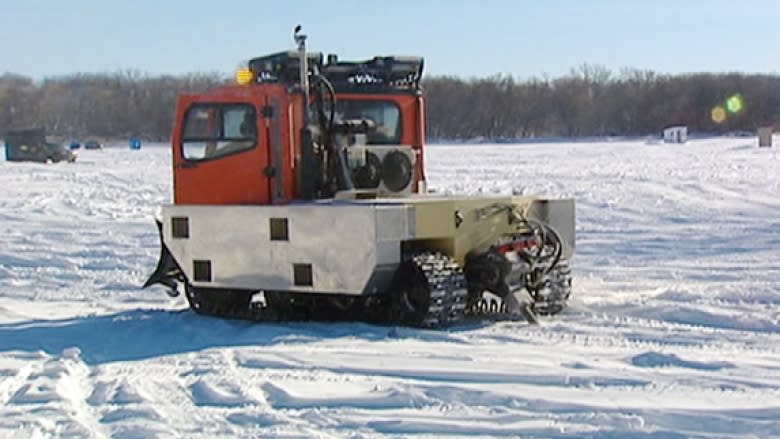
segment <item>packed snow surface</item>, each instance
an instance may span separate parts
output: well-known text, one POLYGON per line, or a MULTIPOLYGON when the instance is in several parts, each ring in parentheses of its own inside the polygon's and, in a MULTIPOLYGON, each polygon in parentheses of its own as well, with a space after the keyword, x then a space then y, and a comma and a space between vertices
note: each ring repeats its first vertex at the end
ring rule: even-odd
POLYGON ((465 437, 747 438, 780 436, 780 183, 777 148, 757 148, 755 139, 723 137, 672 145, 640 141, 530 143, 511 145, 431 145, 426 152, 429 186, 438 193, 520 193, 577 199, 577 254, 573 260, 574 292, 569 309, 536 325, 520 322, 479 322, 448 330, 424 330, 353 323, 262 324, 202 317, 188 310, 184 298, 169 298, 161 288, 139 289, 154 268, 160 251, 153 218, 171 198, 170 150, 163 144, 132 151, 118 145, 95 151, 81 151, 76 164, 0 163, 0 438, 86 437, 149 438, 282 437, 286 438, 465 437))

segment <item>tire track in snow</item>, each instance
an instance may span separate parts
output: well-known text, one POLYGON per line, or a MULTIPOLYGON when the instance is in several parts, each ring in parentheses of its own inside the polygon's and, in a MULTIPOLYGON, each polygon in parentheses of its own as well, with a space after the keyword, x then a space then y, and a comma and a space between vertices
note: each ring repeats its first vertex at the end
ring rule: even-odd
MULTIPOLYGON (((79 437, 107 437, 91 409, 85 401, 92 384, 89 379, 90 368, 79 358, 78 348, 65 349, 59 356, 41 356, 38 363, 26 368, 26 374, 15 377, 13 389, 6 389, 13 392, 5 399, 4 406, 6 410, 22 407, 35 407, 31 411, 40 413, 40 416, 22 426, 16 426, 30 429, 30 431, 54 437, 70 436, 79 437)), ((14 427, 5 424, 3 428, 14 427)))
POLYGON ((30 376, 41 368, 34 365, 28 364, 15 371, 14 370, 2 371, 2 375, 4 378, 0 383, 0 405, 7 405, 11 399, 27 382, 30 376))

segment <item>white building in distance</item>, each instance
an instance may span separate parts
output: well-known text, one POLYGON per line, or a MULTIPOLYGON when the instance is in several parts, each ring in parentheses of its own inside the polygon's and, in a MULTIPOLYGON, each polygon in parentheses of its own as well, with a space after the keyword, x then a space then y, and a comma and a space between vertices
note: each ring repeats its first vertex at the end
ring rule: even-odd
POLYGON ((665 143, 685 143, 687 140, 688 130, 687 126, 681 125, 666 126, 663 131, 663 139, 665 143))

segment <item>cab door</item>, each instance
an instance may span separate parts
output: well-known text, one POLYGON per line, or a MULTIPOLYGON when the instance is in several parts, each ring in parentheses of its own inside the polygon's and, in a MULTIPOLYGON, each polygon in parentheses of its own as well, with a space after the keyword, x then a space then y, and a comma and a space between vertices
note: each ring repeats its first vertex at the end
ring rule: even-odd
POLYGON ((224 91, 213 95, 188 95, 180 97, 173 137, 174 204, 218 205, 239 204, 269 204, 271 199, 269 179, 265 171, 269 166, 268 144, 263 116, 265 101, 264 97, 253 98, 247 94, 238 92, 232 93, 224 91))

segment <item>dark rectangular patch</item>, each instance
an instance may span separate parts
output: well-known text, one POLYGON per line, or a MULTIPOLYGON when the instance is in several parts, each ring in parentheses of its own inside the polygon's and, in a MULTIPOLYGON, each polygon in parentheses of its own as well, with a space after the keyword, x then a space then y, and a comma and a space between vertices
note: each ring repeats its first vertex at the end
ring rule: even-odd
POLYGON ((312 286, 313 284, 312 268, 311 264, 293 264, 294 284, 296 286, 312 286))
POLYGON ((275 241, 288 241, 289 239, 288 218, 270 218, 270 240, 275 241))
POLYGON ((194 281, 205 282, 212 282, 211 260, 193 260, 193 275, 194 281))
POLYGON ((189 230, 188 217, 171 217, 171 232, 173 238, 189 238, 189 230))

